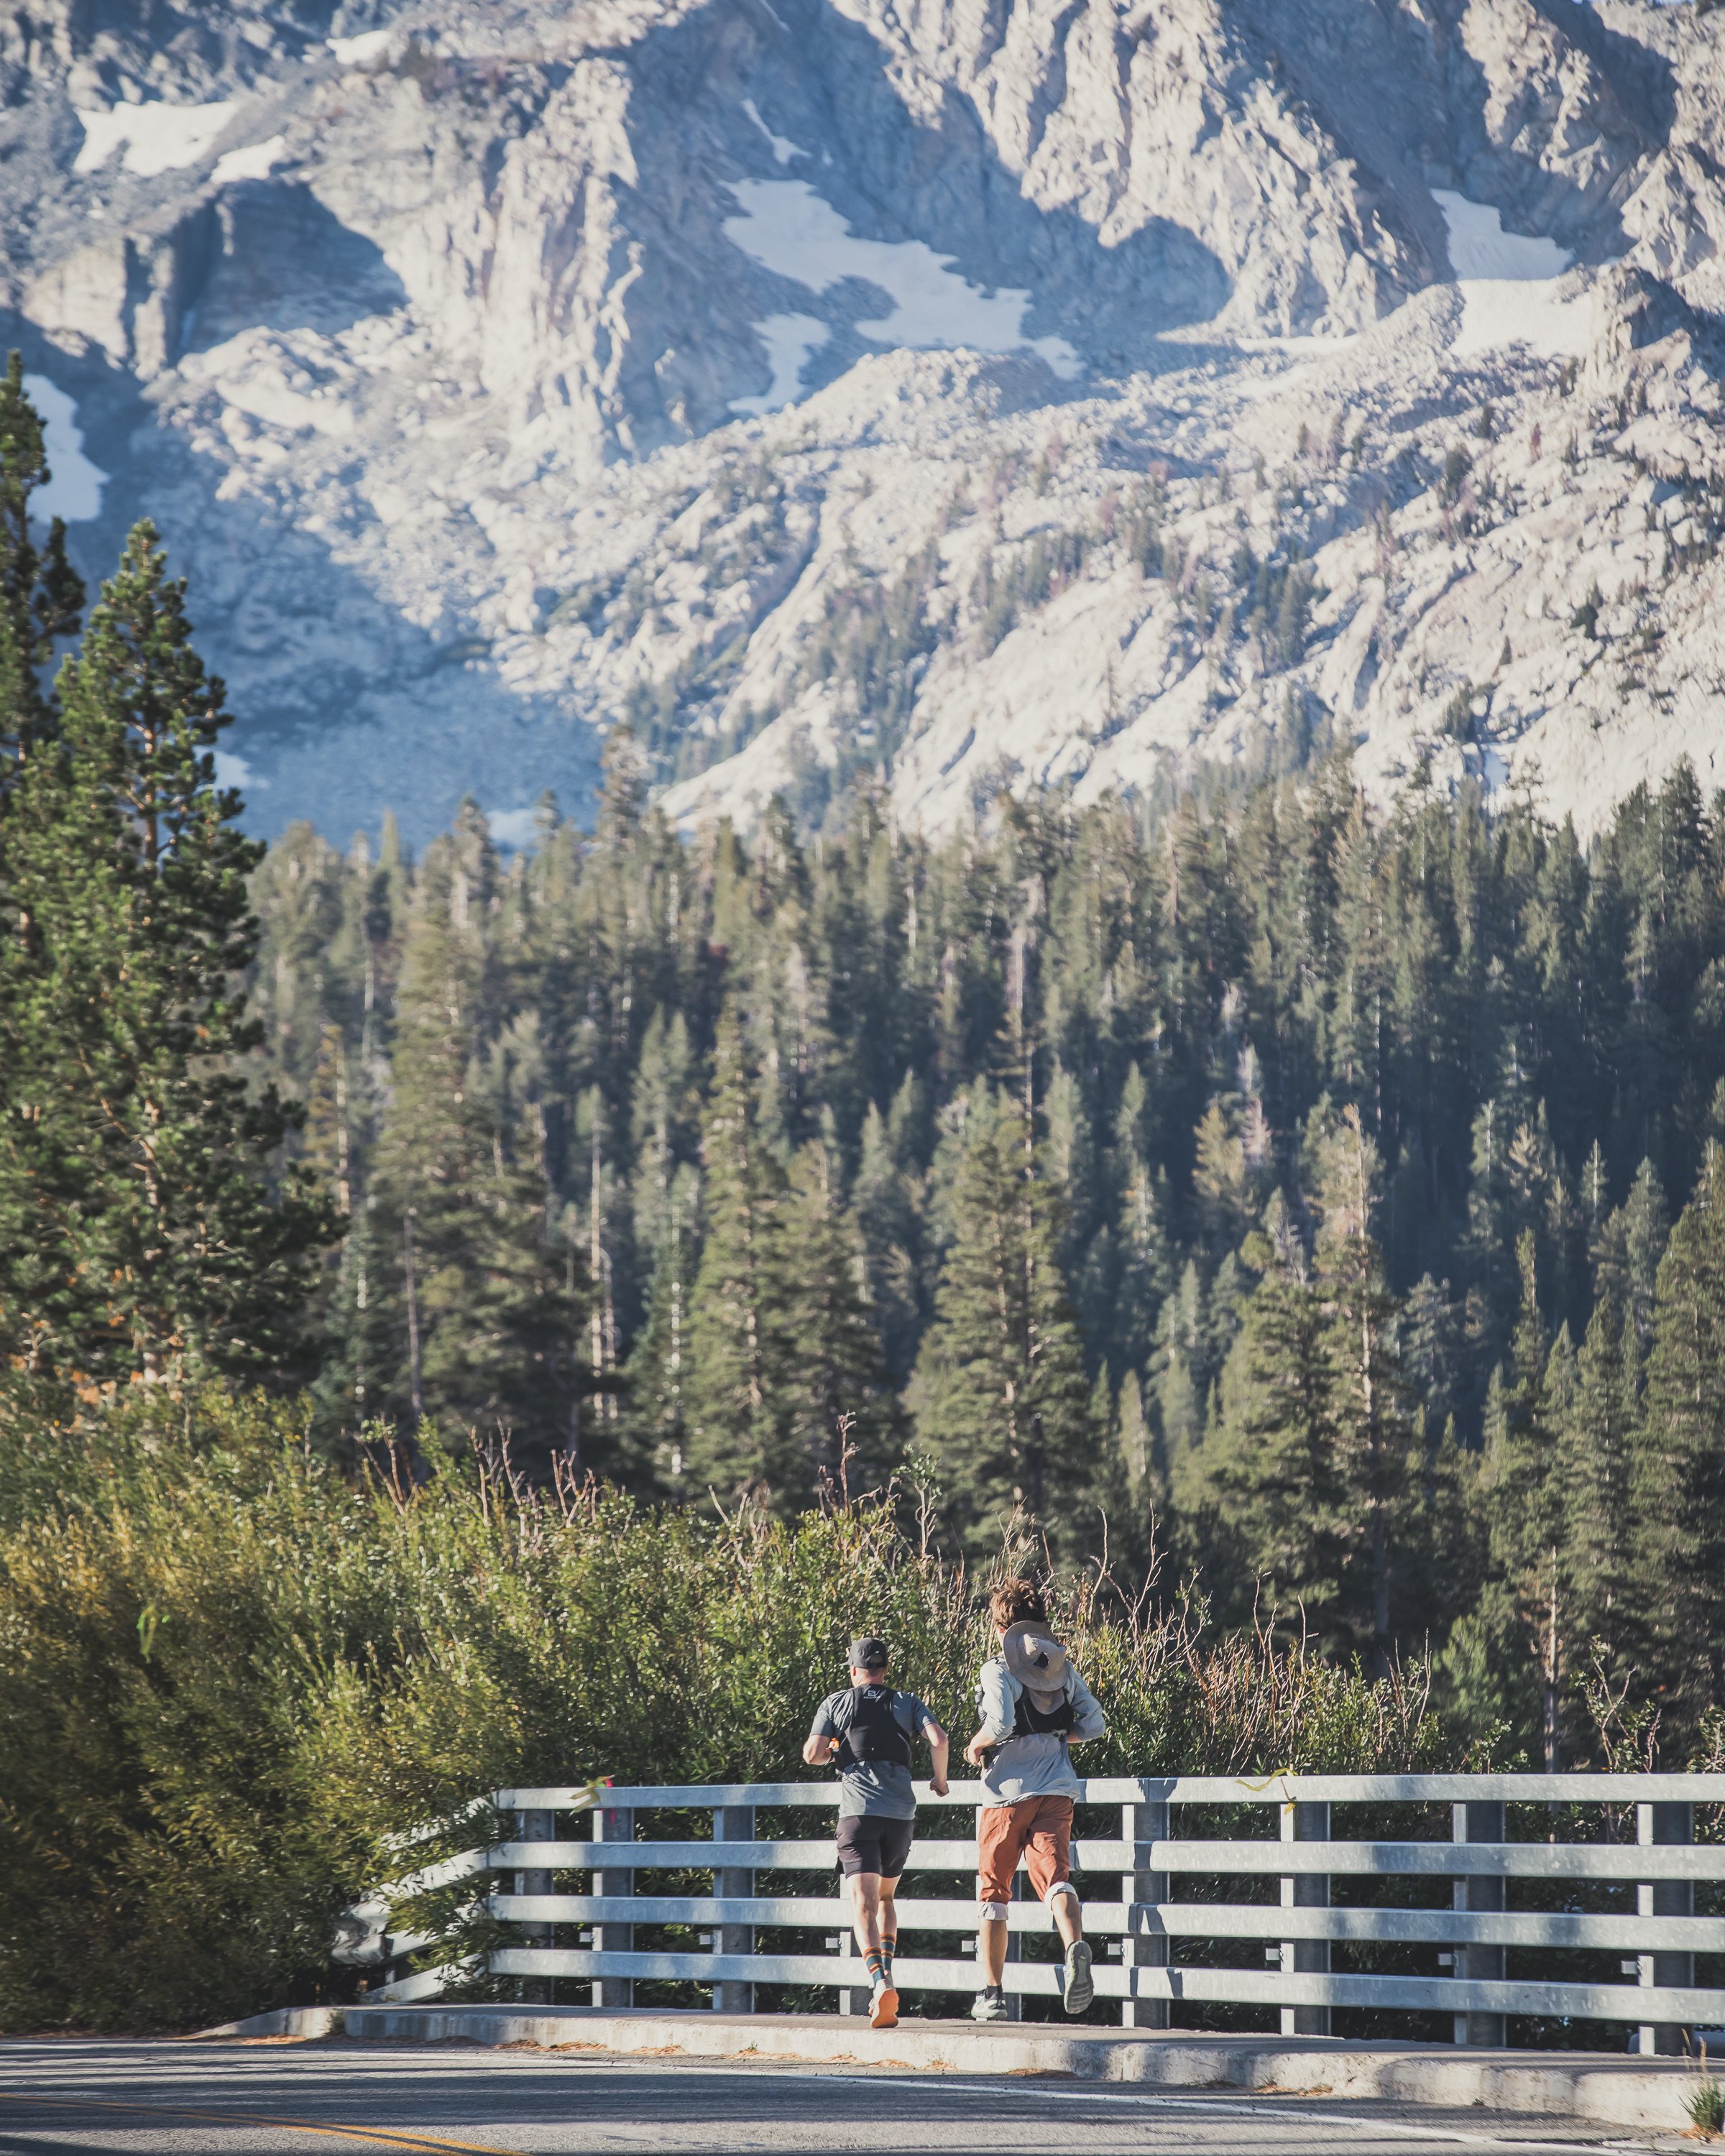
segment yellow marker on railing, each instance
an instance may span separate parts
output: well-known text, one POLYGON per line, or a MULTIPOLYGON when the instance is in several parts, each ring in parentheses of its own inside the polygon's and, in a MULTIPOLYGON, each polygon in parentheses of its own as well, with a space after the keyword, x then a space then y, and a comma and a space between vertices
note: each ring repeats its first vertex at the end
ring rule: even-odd
MULTIPOLYGON (((1275 1771, 1261 1780, 1255 1781, 1245 1777, 1237 1777, 1242 1788, 1260 1795, 1278 1782, 1285 1784, 1296 1770, 1286 1768, 1275 1771)), ((1286 1809, 1296 1800, 1291 1797, 1285 1797, 1283 1801, 1286 1809)))

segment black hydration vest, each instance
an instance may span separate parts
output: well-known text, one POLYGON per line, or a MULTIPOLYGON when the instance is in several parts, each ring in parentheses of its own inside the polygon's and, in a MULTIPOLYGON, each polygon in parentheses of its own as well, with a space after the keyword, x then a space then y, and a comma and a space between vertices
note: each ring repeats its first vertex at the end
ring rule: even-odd
POLYGON ((1023 1737, 1033 1734, 1056 1734, 1065 1737, 1070 1730, 1076 1717, 1070 1697, 1063 1691, 1054 1707, 1042 1709, 1034 1705, 1028 1691, 1021 1689, 1016 1703, 1014 1736, 1023 1737))
POLYGON ((842 1737, 834 1763, 839 1767, 893 1763, 909 1768, 913 1762, 911 1742, 893 1712, 896 1694, 891 1687, 872 1686, 852 1691, 852 1715, 842 1737))

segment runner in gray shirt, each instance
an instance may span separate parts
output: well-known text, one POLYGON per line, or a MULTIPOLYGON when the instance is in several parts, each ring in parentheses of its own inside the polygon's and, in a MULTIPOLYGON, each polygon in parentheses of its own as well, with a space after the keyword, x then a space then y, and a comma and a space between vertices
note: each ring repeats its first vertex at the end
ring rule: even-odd
POLYGON ((879 1637, 865 1637, 851 1643, 850 1688, 829 1695, 818 1707, 802 1756, 810 1766, 839 1762, 841 1780, 837 1839, 838 1861, 849 1887, 857 1942, 865 1957, 871 1988, 871 2026, 894 2026, 899 1999, 891 1975, 896 1936, 896 1889, 913 1839, 916 1800, 911 1771, 913 1739, 919 1732, 931 1747, 932 1792, 946 1794, 948 1735, 917 1696, 893 1690, 886 1682, 887 1647, 879 1637))

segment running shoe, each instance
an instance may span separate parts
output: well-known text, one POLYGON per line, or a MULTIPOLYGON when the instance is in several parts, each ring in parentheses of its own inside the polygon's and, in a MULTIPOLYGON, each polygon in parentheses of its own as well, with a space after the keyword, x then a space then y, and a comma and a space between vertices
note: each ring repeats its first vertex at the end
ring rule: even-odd
POLYGON ((1095 1989, 1091 1971, 1091 1948, 1087 1943, 1081 1940, 1068 1947, 1063 1972, 1063 2003, 1067 2015, 1075 2015, 1083 2013, 1092 2002, 1095 1989))
POLYGON ((891 2028, 896 2025, 900 1994, 889 1984, 883 1980, 876 1982, 872 1989, 869 2025, 874 2028, 891 2028))
POLYGON ((988 1986, 979 1992, 973 2006, 971 2019, 983 2023, 1004 2022, 1009 2019, 1009 2010, 1004 1989, 999 1986, 988 1986))

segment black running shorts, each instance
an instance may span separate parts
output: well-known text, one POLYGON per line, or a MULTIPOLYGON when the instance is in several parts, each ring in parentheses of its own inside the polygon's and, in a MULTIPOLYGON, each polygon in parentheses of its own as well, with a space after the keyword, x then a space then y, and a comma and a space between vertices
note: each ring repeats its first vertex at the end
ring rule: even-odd
POLYGON ((838 1820, 836 1837, 839 1871, 847 1877, 869 1872, 895 1881, 903 1871, 914 1835, 915 1821, 878 1815, 866 1815, 838 1820))

